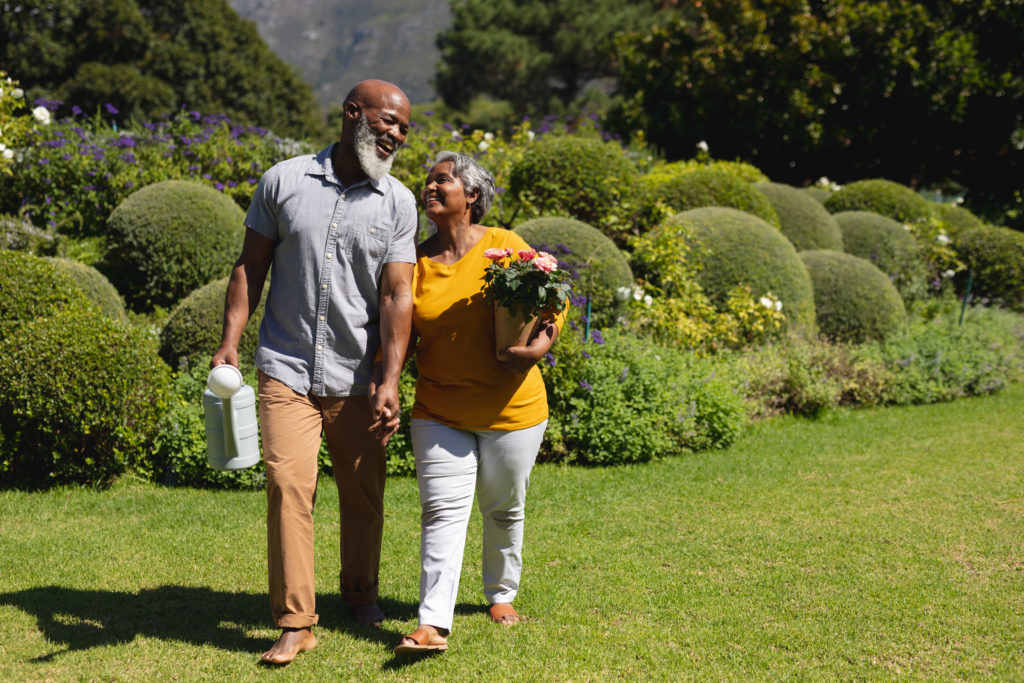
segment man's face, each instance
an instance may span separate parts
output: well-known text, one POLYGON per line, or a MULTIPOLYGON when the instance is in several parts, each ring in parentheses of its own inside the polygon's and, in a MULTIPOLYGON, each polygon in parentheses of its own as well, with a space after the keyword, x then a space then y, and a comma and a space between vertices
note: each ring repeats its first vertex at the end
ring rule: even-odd
POLYGON ((356 124, 354 139, 356 155, 364 172, 373 179, 379 179, 389 173, 399 148, 405 141, 409 126, 409 107, 404 98, 382 98, 381 107, 361 106, 361 115, 356 124))

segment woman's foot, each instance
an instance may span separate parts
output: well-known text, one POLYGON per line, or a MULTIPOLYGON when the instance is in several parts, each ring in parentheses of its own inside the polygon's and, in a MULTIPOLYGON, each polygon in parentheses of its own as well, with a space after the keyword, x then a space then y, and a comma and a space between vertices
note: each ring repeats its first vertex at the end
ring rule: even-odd
POLYGON ((298 653, 308 651, 316 647, 317 641, 310 628, 284 628, 281 635, 271 648, 261 656, 261 660, 267 664, 282 665, 287 664, 294 660, 298 653))
POLYGON ((508 626, 518 623, 522 620, 510 603, 496 603, 489 608, 489 613, 492 620, 495 623, 508 626))
POLYGON ((394 648, 394 653, 419 653, 444 651, 448 649, 446 629, 444 635, 435 627, 428 625, 422 625, 409 635, 403 637, 394 648))

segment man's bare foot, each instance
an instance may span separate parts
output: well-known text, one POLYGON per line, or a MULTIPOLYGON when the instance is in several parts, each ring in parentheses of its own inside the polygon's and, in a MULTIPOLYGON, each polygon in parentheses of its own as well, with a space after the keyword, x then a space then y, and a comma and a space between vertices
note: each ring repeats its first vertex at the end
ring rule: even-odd
POLYGON ((373 603, 368 605, 352 605, 353 613, 356 619, 361 625, 371 627, 379 627, 386 617, 377 604, 373 603))
POLYGON ((262 661, 269 664, 282 665, 290 663, 298 653, 308 651, 316 647, 317 641, 310 628, 284 628, 281 635, 271 648, 261 656, 262 661))

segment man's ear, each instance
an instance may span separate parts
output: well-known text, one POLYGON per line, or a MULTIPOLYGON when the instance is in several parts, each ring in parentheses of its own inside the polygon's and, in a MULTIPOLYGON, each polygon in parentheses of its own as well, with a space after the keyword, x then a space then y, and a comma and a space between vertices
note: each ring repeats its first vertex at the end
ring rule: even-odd
POLYGON ((357 119, 361 113, 361 108, 357 102, 353 101, 347 101, 344 106, 344 112, 345 116, 351 119, 357 119))

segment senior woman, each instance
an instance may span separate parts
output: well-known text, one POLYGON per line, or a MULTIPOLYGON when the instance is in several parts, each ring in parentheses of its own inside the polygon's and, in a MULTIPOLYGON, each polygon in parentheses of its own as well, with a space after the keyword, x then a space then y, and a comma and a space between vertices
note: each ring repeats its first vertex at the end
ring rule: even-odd
POLYGON ((421 561, 419 627, 394 646, 397 653, 446 650, 461 573, 466 533, 475 491, 483 519, 482 578, 491 620, 509 626, 521 619, 512 605, 520 584, 526 489, 548 419, 546 391, 537 364, 557 338, 561 319, 545 319, 525 346, 509 347, 498 361, 494 349, 493 306, 485 301, 481 289, 486 266, 491 262, 483 253, 490 248, 530 249, 526 242, 512 231, 480 225, 494 198, 494 178, 471 157, 442 151, 428 174, 420 196, 427 216, 438 230, 419 246, 413 279, 415 354, 419 374, 412 414, 411 429, 421 507, 421 561))

